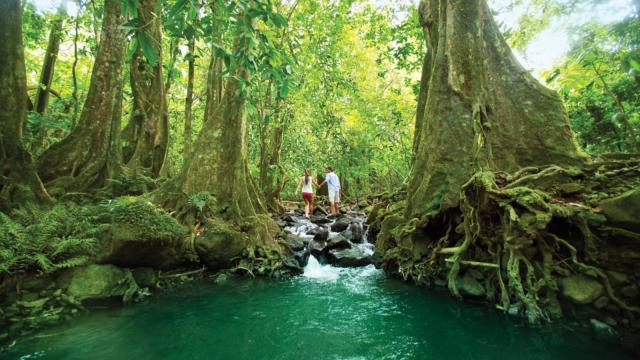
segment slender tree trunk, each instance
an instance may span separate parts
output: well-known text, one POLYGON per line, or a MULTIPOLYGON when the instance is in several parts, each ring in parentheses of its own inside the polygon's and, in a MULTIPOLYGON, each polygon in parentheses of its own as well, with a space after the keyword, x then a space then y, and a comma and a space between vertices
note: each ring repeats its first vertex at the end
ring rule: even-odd
POLYGON ((138 129, 134 151, 127 163, 127 167, 131 169, 147 169, 153 177, 159 175, 165 160, 168 146, 168 117, 164 116, 166 100, 162 72, 162 37, 160 13, 160 3, 156 0, 140 0, 138 4, 138 17, 140 29, 157 56, 156 62, 153 64, 142 56, 141 46, 138 47, 131 60, 130 66, 131 84, 133 99, 133 114, 131 120, 138 129))
POLYGON ((184 135, 183 141, 184 143, 184 150, 183 152, 185 160, 191 152, 192 124, 193 86, 194 88, 195 65, 195 36, 192 36, 188 42, 189 55, 188 64, 188 69, 187 92, 185 102, 185 112, 184 135))
POLYGON ((78 55, 79 26, 80 16, 80 8, 74 20, 74 40, 73 44, 74 48, 74 58, 72 66, 72 73, 73 89, 72 93, 73 103, 73 112, 71 125, 71 129, 75 128, 78 115, 79 104, 78 93, 77 71, 78 55))
POLYGON ((26 115, 27 97, 26 78, 22 37, 22 9, 20 0, 2 0, 0 4, 0 98, 2 102, 0 109, 0 209, 7 209, 15 204, 30 200, 37 200, 52 201, 35 171, 35 167, 30 153, 26 151, 22 143, 22 133, 23 123, 26 115))
POLYGON ((43 181, 62 191, 69 189, 76 191, 86 191, 103 186, 108 176, 108 159, 112 155, 109 151, 109 139, 116 99, 123 63, 126 42, 125 31, 118 27, 124 22, 121 13, 121 4, 119 0, 105 0, 101 41, 98 48, 86 101, 77 126, 65 139, 53 145, 42 154, 38 160, 38 169, 43 181))
POLYGON ((424 56, 420 86, 420 90, 417 104, 416 119, 414 129, 414 136, 412 152, 412 161, 415 161, 422 131, 422 126, 424 122, 424 116, 428 90, 428 86, 431 69, 431 51, 427 49, 424 56))
POLYGON ((56 19, 54 21, 50 32, 49 39, 44 61, 40 78, 40 82, 37 91, 35 106, 35 111, 42 115, 45 112, 48 104, 49 94, 49 89, 51 85, 55 69, 55 65, 57 58, 62 37, 62 31, 63 19, 62 14, 58 14, 56 19))

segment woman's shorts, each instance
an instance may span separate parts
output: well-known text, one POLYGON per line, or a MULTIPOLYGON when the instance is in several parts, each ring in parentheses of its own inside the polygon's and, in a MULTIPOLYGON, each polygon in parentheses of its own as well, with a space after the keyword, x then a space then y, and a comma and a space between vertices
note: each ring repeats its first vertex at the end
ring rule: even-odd
POLYGON ((309 201, 309 202, 313 200, 313 193, 306 192, 302 192, 302 198, 305 200, 309 201))

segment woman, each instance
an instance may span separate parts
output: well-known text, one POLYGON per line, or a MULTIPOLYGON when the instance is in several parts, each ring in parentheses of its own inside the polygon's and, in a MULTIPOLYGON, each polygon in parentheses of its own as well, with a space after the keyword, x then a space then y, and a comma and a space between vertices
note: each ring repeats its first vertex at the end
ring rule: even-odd
POLYGON ((302 188, 302 197, 305 203, 304 211, 307 218, 313 210, 313 195, 314 197, 313 189, 313 185, 318 186, 314 179, 310 174, 309 169, 305 169, 304 172, 305 176, 301 177, 295 192, 293 196, 297 196, 299 190, 302 188))

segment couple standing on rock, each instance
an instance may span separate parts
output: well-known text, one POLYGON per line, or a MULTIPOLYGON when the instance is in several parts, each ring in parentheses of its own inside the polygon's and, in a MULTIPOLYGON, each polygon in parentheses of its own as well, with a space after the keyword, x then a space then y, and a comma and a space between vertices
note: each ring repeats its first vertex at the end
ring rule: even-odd
POLYGON ((313 209, 313 200, 314 196, 313 185, 315 185, 318 189, 326 183, 328 187, 328 192, 331 214, 337 214, 339 210, 341 188, 340 185, 340 181, 338 177, 333 171, 332 167, 328 166, 325 169, 326 175, 325 179, 322 183, 318 184, 310 174, 309 168, 304 170, 305 175, 301 177, 295 192, 293 196, 297 196, 299 190, 302 188, 302 197, 305 203, 304 211, 305 213, 305 217, 309 217, 313 209))

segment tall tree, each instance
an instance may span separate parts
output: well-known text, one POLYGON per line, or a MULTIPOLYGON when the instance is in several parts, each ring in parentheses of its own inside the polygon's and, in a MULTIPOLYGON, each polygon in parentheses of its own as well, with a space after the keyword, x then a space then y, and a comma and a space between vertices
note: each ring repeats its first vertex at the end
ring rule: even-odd
POLYGON ((0 109, 0 208, 7 208, 16 203, 28 200, 41 200, 52 201, 37 175, 30 153, 22 145, 22 133, 23 123, 26 115, 27 97, 26 79, 22 33, 22 7, 19 0, 5 0, 0 3, 0 98, 2 102, 0 109))
POLYGON ((154 176, 158 176, 166 158, 168 142, 168 117, 164 116, 165 110, 166 95, 163 82, 162 59, 162 39, 160 1, 154 0, 139 0, 137 10, 137 19, 138 31, 136 38, 138 46, 131 59, 130 66, 131 87, 133 96, 133 107, 131 123, 128 127, 127 139, 132 149, 131 157, 127 161, 127 167, 134 169, 145 168, 154 176))
MULTIPOLYGON (((37 91, 36 95, 35 110, 40 114, 44 114, 47 108, 50 90, 55 69, 55 64, 57 59, 61 41, 62 41, 62 29, 64 18, 64 8, 61 7, 53 20, 49 36, 48 45, 46 51, 37 91)), ((45 133, 44 121, 41 126, 40 141, 41 147, 44 143, 45 133)))
POLYGON ((45 183, 51 183, 52 187, 60 190, 71 189, 75 191, 84 191, 103 186, 108 176, 109 157, 113 155, 109 150, 109 141, 114 112, 122 69, 126 42, 125 32, 120 26, 123 22, 120 0, 105 0, 100 41, 92 73, 88 94, 78 124, 66 138, 47 149, 38 160, 38 171, 45 183))
POLYGON ((423 0, 420 5, 421 24, 426 35, 427 47, 433 53, 429 57, 430 81, 420 84, 427 94, 420 132, 415 134, 417 152, 415 169, 409 183, 409 215, 422 215, 437 196, 443 197, 443 207, 456 206, 459 200, 459 189, 475 172, 484 169, 511 172, 527 166, 555 165, 579 165, 585 161, 585 156, 577 146, 561 101, 556 93, 542 85, 519 64, 497 27, 484 0, 453 1, 449 4, 438 0, 423 0))

